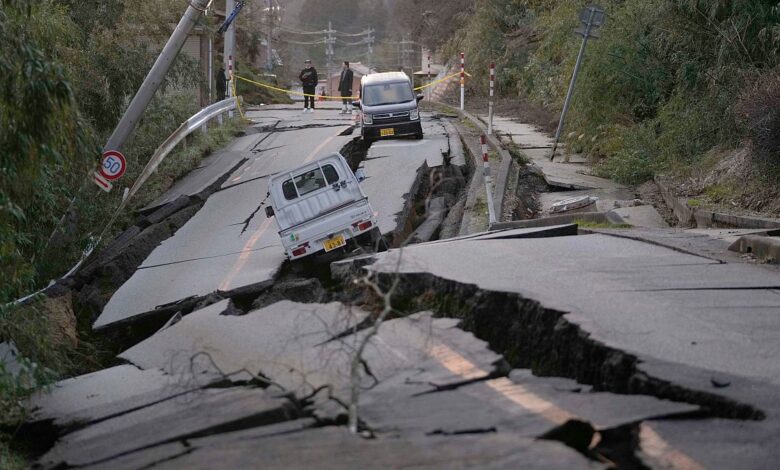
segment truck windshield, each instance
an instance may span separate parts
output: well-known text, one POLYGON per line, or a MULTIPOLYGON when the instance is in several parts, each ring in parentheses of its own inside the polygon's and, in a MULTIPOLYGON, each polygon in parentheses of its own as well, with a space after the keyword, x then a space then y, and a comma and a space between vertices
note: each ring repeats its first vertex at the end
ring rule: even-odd
POLYGON ((337 171, 333 165, 328 164, 305 172, 285 181, 282 185, 282 191, 286 200, 292 200, 296 198, 307 194, 339 181, 339 176, 337 171))
POLYGON ((410 86, 408 82, 389 83, 368 85, 364 86, 362 100, 365 105, 373 106, 393 104, 397 104, 412 101, 415 99, 410 86))

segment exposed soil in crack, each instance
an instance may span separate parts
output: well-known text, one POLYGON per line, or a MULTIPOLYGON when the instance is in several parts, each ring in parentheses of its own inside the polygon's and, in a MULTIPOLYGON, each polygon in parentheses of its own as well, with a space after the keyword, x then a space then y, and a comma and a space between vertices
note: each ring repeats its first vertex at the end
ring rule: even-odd
MULTIPOLYGON (((592 339, 589 334, 568 320, 563 312, 546 308, 536 301, 524 298, 516 293, 485 291, 472 284, 464 284, 425 273, 403 273, 393 301, 396 310, 405 314, 430 310, 441 316, 461 319, 461 328, 488 342, 493 350, 501 354, 513 368, 531 369, 536 375, 568 377, 593 386, 595 390, 624 394, 641 394, 701 406, 710 416, 733 419, 758 420, 765 418, 764 412, 750 405, 708 392, 689 389, 648 375, 639 369, 640 362, 636 356, 617 350, 592 339)), ((381 286, 388 289, 397 274, 380 273, 377 278, 381 286)), ((336 275, 346 281, 351 277, 349 273, 340 272, 336 275)))
POLYGON ((542 209, 538 199, 538 194, 550 190, 543 176, 531 165, 521 165, 518 173, 517 184, 513 195, 515 203, 511 214, 512 220, 520 220, 533 219, 538 217, 542 209))
POLYGON ((370 147, 370 143, 365 142, 359 135, 350 141, 342 147, 340 153, 347 161, 350 167, 353 172, 357 171, 361 163, 365 160, 368 150, 370 147))

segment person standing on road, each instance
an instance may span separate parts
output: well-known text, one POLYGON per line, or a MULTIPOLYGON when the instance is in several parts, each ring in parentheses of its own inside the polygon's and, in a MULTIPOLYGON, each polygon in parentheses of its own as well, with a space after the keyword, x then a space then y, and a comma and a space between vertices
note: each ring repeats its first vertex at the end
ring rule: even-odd
POLYGON ((216 83, 217 101, 221 101, 225 99, 226 95, 227 83, 225 75, 225 71, 223 67, 220 67, 216 75, 216 83))
POLYGON ((311 60, 307 59, 305 62, 305 67, 300 73, 299 78, 302 84, 304 95, 304 112, 313 112, 315 105, 315 100, 316 88, 318 81, 317 71, 312 65, 311 60))
POLYGON ((350 68, 348 61, 343 61, 343 68, 341 72, 338 90, 341 94, 343 104, 343 108, 340 114, 352 114, 352 109, 351 107, 352 101, 353 72, 350 68))

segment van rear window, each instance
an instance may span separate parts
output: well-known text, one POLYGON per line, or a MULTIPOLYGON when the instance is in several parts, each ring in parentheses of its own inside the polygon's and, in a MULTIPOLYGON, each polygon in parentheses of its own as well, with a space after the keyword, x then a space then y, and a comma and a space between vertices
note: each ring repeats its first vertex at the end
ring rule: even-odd
POLYGON ((282 185, 282 191, 285 199, 292 200, 323 188, 330 184, 338 182, 339 178, 338 172, 333 165, 328 164, 305 172, 285 181, 282 185))

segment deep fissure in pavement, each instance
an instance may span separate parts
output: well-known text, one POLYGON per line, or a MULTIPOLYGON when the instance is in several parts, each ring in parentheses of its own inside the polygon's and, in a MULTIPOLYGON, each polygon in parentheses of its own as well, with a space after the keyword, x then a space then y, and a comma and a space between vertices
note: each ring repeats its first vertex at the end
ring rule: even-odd
POLYGON ((650 376, 638 369, 639 361, 636 356, 614 349, 594 340, 578 326, 568 321, 563 312, 546 308, 538 302, 514 293, 483 290, 472 284, 465 284, 424 273, 405 273, 399 274, 377 273, 376 279, 386 289, 397 275, 401 277, 393 303, 396 310, 407 314, 427 310, 433 311, 438 315, 462 320, 460 327, 489 343, 492 349, 503 355, 512 367, 531 369, 536 375, 568 377, 593 386, 595 390, 624 394, 640 394, 702 406, 712 416, 731 419, 758 420, 764 418, 764 413, 750 405, 711 393, 689 389, 650 376))

